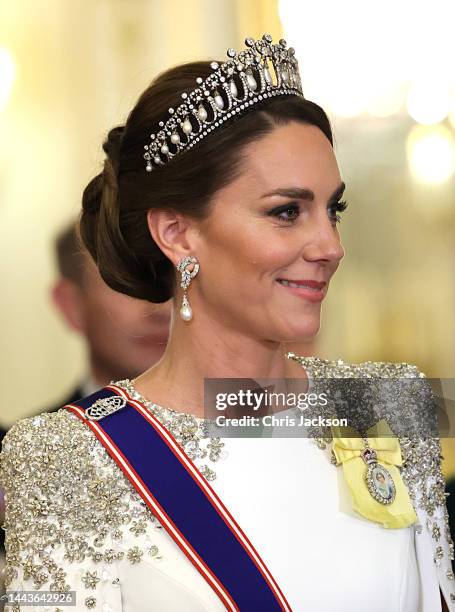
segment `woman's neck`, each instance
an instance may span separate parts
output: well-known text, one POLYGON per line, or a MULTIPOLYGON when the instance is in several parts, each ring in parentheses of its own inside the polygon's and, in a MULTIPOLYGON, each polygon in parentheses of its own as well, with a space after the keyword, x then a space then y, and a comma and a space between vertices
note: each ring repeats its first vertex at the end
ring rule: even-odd
POLYGON ((293 360, 287 358, 285 344, 269 341, 261 341, 223 326, 218 328, 217 322, 193 320, 189 326, 178 318, 172 325, 168 344, 161 360, 134 380, 135 389, 146 398, 158 404, 199 417, 204 417, 204 379, 217 378, 248 378, 263 384, 265 379, 280 379, 273 391, 284 391, 286 378, 302 379, 306 381, 305 390, 308 384, 305 370, 293 360))

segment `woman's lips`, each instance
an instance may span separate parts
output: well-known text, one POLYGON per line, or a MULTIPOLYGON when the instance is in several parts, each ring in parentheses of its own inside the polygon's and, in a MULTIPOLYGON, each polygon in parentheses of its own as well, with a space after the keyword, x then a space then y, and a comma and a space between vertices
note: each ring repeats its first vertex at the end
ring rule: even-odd
POLYGON ((147 348, 149 347, 163 345, 167 344, 168 340, 168 335, 156 335, 154 336, 143 336, 135 337, 134 340, 137 345, 147 348))
POLYGON ((277 279, 278 284, 295 295, 316 303, 322 301, 325 296, 324 288, 326 284, 325 282, 320 282, 311 280, 277 279))

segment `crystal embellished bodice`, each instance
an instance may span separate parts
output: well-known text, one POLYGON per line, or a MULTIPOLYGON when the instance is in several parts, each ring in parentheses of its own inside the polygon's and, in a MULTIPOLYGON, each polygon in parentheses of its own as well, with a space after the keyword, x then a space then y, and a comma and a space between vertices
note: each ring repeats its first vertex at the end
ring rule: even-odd
MULTIPOLYGON (((122 580, 144 571, 135 568, 157 568, 157 575, 165 576, 171 557, 181 554, 114 461, 88 427, 69 411, 62 409, 55 413, 46 413, 18 421, 6 435, 0 457, 0 483, 6 492, 6 516, 5 521, 7 556, 5 582, 8 589, 77 591, 81 607, 76 610, 93 609, 114 612, 128 608, 122 606, 122 580)), ((439 439, 412 440, 400 437, 404 462, 402 475, 422 524, 416 530, 428 532, 432 543, 430 564, 437 568, 441 585, 452 591, 453 579, 450 564, 453 547, 448 530, 439 439)), ((204 419, 159 406, 140 395, 129 380, 114 382, 144 405, 170 432, 207 480, 217 487, 217 469, 226 473, 236 445, 217 438, 207 438, 204 419)), ((423 376, 416 367, 408 364, 373 363, 351 364, 288 354, 303 366, 312 380, 341 377, 372 377, 423 376)), ((194 577, 186 568, 182 573, 190 584, 194 577)), ((319 444, 329 452, 330 444, 328 440, 319 444)))
POLYGON ((139 393, 130 379, 120 380, 114 383, 125 389, 132 398, 140 402, 164 425, 187 454, 193 461, 207 480, 212 481, 217 477, 213 464, 227 455, 223 451, 224 444, 219 437, 215 438, 207 436, 207 423, 206 419, 161 406, 149 400, 139 393))

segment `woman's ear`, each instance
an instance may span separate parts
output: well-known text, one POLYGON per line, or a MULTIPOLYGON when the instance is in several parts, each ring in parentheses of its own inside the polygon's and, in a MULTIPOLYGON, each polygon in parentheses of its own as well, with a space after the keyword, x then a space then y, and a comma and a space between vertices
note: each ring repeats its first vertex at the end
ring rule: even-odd
POLYGON ((193 255, 197 252, 197 238, 201 235, 197 225, 197 221, 174 211, 152 209, 147 212, 147 221, 149 230, 152 237, 155 242, 165 255, 176 265, 182 257, 193 255))
POLYGON ((64 278, 60 278, 51 289, 51 298, 55 306, 60 313, 66 323, 70 328, 79 333, 84 334, 85 328, 84 310, 83 305, 81 291, 75 282, 64 278))

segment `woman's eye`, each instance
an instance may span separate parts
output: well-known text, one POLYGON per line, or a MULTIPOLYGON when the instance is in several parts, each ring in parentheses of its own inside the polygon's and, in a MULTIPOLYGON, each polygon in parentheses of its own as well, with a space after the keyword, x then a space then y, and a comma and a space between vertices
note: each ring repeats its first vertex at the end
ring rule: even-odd
POLYGON ((341 222, 341 216, 336 213, 345 211, 349 204, 345 201, 338 201, 329 208, 331 220, 336 224, 341 222))
MULTIPOLYGON (((273 209, 268 214, 276 218, 281 222, 290 224, 296 220, 300 214, 300 209, 298 203, 290 203, 273 209)), ((328 208, 330 219, 335 225, 341 221, 341 217, 338 213, 344 212, 349 204, 345 201, 339 201, 334 203, 328 208)))
POLYGON ((284 222, 291 222, 295 220, 299 216, 300 212, 298 204, 287 204, 274 209, 268 214, 275 217, 284 222))

